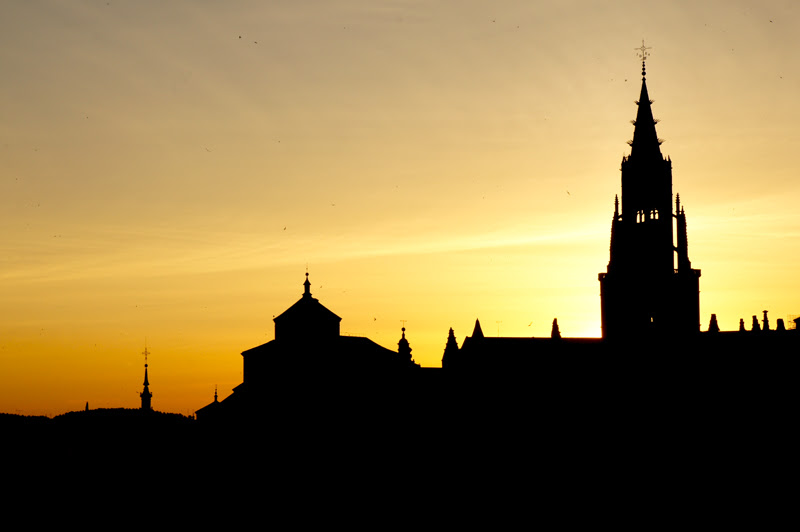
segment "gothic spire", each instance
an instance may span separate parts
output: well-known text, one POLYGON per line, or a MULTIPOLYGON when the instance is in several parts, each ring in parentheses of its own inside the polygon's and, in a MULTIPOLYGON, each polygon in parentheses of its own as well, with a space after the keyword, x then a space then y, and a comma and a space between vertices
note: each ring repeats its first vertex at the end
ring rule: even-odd
POLYGON ((663 159, 660 149, 662 141, 658 138, 655 125, 658 121, 654 119, 651 107, 652 101, 649 97, 646 84, 646 80, 643 77, 641 91, 639 100, 636 102, 638 106, 637 116, 634 122, 635 127, 632 141, 630 141, 631 149, 631 156, 643 156, 647 157, 657 155, 659 159, 663 159))
POLYGON ((631 156, 638 154, 643 154, 640 156, 652 156, 657 154, 659 159, 663 159, 660 150, 660 145, 663 141, 657 137, 655 125, 658 121, 654 119, 652 112, 651 105, 653 102, 649 97, 646 82, 646 70, 645 68, 646 60, 649 55, 647 51, 651 47, 646 47, 643 40, 642 45, 639 49, 639 56, 642 60, 642 85, 639 100, 636 102, 638 106, 637 116, 634 122, 635 129, 633 139, 629 142, 631 146, 631 156))

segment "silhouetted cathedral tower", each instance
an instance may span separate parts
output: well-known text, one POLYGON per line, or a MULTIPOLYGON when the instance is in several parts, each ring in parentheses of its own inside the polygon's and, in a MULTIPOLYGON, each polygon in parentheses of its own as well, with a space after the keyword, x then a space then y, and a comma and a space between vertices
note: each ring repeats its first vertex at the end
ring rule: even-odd
POLYGON ((645 78, 645 61, 647 53, 643 43, 641 50, 643 76, 636 120, 630 155, 623 157, 621 168, 621 207, 619 197, 615 198, 615 207, 611 230, 610 259, 606 273, 599 274, 601 294, 602 332, 605 339, 622 340, 646 337, 677 337, 699 332, 699 270, 692 269, 688 256, 686 218, 677 195, 675 201, 675 212, 672 211, 672 162, 662 156, 660 148, 662 141, 657 135, 645 78))

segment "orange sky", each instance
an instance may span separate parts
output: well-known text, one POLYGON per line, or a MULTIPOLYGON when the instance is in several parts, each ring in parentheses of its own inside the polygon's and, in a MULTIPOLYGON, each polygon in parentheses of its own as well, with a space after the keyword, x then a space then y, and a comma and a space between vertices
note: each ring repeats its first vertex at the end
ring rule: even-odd
POLYGON ((439 366, 449 326, 461 343, 479 317, 486 333, 513 336, 548 335, 555 316, 565 337, 600 335, 598 272, 606 271, 611 216, 640 86, 640 66, 634 50, 644 38, 652 53, 648 66, 648 85, 664 154, 672 156, 674 186, 687 212, 690 259, 701 271, 702 329, 715 311, 724 330, 767 308, 773 320, 800 314, 796 265, 800 256, 800 185, 794 177, 798 144, 800 9, 794 2, 676 1, 662 3, 579 1, 241 1, 34 1, 0 3, 0 99, 0 318, 0 412, 54 415, 84 407, 138 407, 145 341, 149 349, 154 409, 188 414, 212 400, 215 384, 224 398, 242 379, 241 351, 272 339, 272 318, 300 298, 307 264, 314 296, 342 318, 342 332, 369 337, 394 350, 405 319, 415 360, 427 366, 439 366))

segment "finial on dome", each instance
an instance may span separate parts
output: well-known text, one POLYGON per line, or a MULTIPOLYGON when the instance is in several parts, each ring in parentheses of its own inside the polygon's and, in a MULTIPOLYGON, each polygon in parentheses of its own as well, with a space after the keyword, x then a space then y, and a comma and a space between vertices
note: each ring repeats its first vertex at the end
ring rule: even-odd
POLYGON ((311 297, 310 288, 309 274, 307 271, 305 274, 306 278, 304 283, 304 292, 303 297, 311 297))
POLYGON ((637 56, 642 59, 642 77, 644 81, 646 74, 646 70, 645 66, 646 60, 649 56, 651 54, 647 51, 653 47, 646 47, 643 39, 642 42, 642 46, 634 49, 638 51, 637 56))

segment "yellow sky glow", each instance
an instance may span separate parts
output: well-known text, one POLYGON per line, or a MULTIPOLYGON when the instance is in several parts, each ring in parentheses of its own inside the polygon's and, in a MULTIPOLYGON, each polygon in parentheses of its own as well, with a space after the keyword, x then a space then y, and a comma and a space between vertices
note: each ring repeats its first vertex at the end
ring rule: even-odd
POLYGON ((800 183, 796 178, 800 8, 787 1, 675 1, 656 6, 640 2, 359 0, 262 2, 38 0, 0 5, 0 97, 5 103, 0 128, 0 357, 4 368, 0 412, 54 415, 84 407, 137 407, 147 342, 154 409, 189 414, 241 382, 241 352, 273 338, 272 319, 300 298, 307 264, 314 296, 342 318, 342 333, 366 336, 395 349, 404 319, 416 362, 438 367, 450 326, 461 343, 479 317, 486 334, 545 336, 556 316, 564 336, 600 335, 598 273, 606 269, 614 195, 619 193, 619 165, 632 133, 641 76, 635 49, 644 37, 652 53, 648 66, 648 85, 664 153, 673 159, 673 183, 687 212, 690 259, 700 270, 702 329, 713 311, 727 330, 767 308, 773 320, 800 314, 796 265, 800 256, 800 183))

